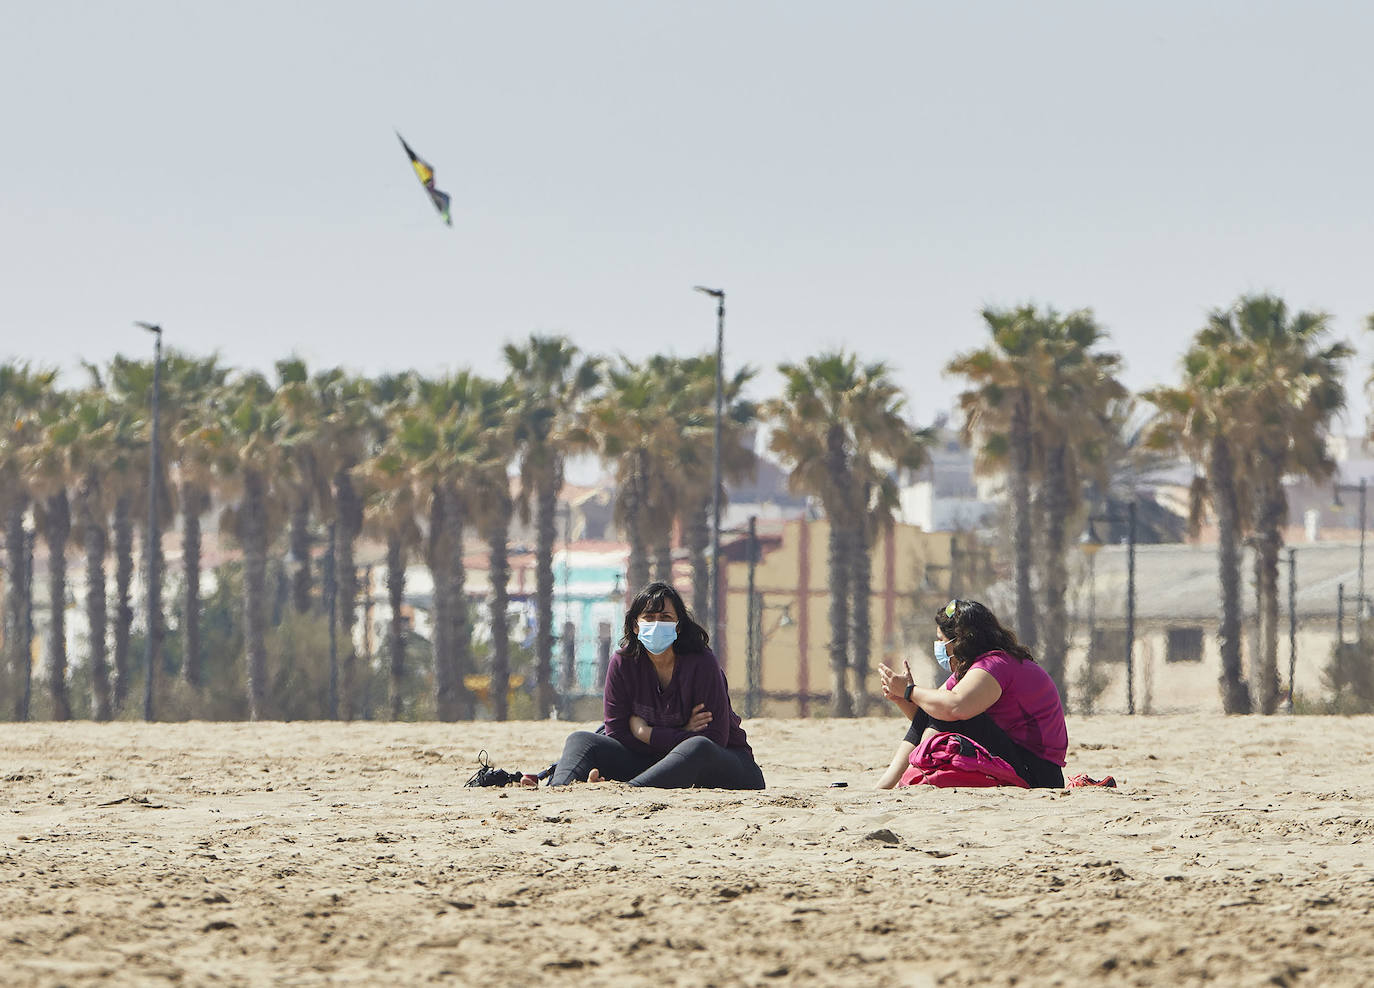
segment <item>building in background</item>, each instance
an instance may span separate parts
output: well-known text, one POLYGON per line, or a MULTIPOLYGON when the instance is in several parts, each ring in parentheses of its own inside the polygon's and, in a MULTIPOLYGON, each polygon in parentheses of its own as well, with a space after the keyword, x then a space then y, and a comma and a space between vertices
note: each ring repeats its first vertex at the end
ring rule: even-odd
MULTIPOLYGON (((750 564, 747 538, 735 535, 723 546, 722 595, 726 601, 721 644, 716 650, 727 675, 737 711, 762 716, 809 716, 827 713, 832 684, 829 654, 828 521, 804 518, 758 526, 759 552, 753 567, 753 649, 750 640, 750 564)), ((971 534, 928 533, 913 525, 896 523, 880 535, 872 550, 871 643, 870 670, 866 683, 848 682, 850 691, 867 690, 871 709, 882 702, 875 669, 880 661, 894 663, 908 657, 918 678, 934 681, 936 667, 930 647, 934 610, 953 596, 980 592, 991 578, 991 555, 971 534)))

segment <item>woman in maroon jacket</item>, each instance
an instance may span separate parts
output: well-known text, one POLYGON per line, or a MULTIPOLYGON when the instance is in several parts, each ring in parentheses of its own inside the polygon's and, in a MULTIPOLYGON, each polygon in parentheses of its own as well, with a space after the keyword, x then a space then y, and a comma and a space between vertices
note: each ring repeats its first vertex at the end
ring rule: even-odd
POLYGON ((708 633, 692 619, 677 591, 667 584, 655 581, 635 596, 627 613, 619 650, 610 657, 604 690, 604 733, 579 731, 569 736, 549 785, 558 786, 577 781, 616 780, 643 787, 678 788, 763 789, 765 784, 737 715, 731 709, 726 678, 708 644, 708 633))

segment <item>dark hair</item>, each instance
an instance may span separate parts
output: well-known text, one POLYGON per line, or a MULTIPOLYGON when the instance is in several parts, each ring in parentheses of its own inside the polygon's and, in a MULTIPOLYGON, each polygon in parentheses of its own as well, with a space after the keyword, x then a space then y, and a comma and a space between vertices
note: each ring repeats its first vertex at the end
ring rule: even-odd
POLYGON ((957 680, 961 679, 976 660, 991 651, 1002 651, 1021 661, 1036 661, 1031 652, 1019 643, 1014 633, 1001 625, 995 615, 983 604, 976 601, 955 599, 939 609, 934 616, 937 626, 947 642, 946 650, 950 656, 952 669, 957 680))
POLYGON ((638 640, 638 617, 647 610, 660 610, 665 600, 670 601, 678 617, 677 625, 678 635, 674 645, 676 651, 683 654, 702 653, 708 651, 709 637, 707 631, 694 620, 678 592, 669 584, 657 581, 651 583, 638 593, 631 602, 624 621, 623 636, 619 643, 621 654, 626 658, 647 656, 648 652, 638 640))

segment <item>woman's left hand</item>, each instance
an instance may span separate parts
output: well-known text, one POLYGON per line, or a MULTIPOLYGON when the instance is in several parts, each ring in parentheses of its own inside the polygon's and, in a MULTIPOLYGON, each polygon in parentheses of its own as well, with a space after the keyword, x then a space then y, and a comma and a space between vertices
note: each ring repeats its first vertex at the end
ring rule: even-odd
POLYGON ((880 663, 878 667, 883 694, 885 698, 895 702, 905 702, 905 690, 914 683, 908 663, 904 661, 904 674, 899 674, 884 663, 880 663))
POLYGON ((637 715, 631 715, 629 719, 629 725, 631 733, 634 737, 642 742, 647 744, 652 732, 652 728, 645 719, 637 715))

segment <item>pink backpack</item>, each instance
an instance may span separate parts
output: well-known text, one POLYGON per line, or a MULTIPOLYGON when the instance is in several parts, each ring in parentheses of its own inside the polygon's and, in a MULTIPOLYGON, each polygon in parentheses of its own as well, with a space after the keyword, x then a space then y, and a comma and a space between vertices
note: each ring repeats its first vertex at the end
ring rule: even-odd
POLYGON ((924 784, 940 787, 983 787, 1010 786, 1030 788, 1006 760, 992 754, 975 741, 957 733, 937 733, 924 741, 910 754, 909 767, 898 783, 899 787, 924 784))

